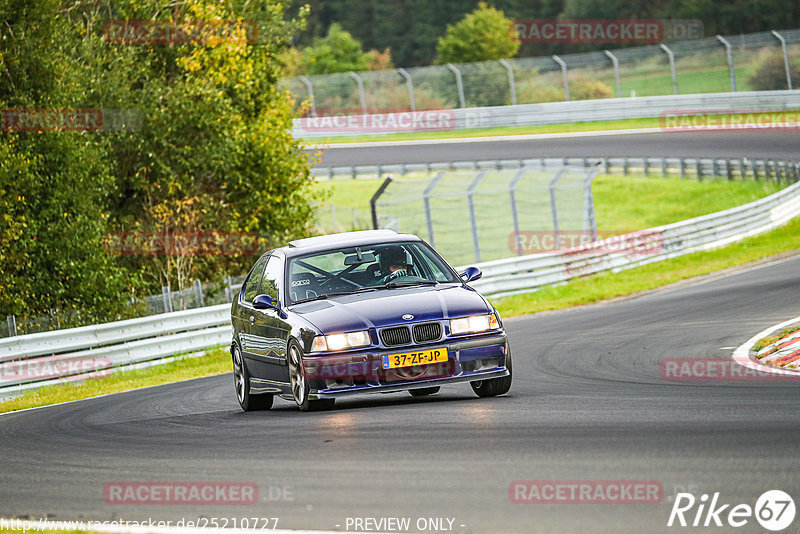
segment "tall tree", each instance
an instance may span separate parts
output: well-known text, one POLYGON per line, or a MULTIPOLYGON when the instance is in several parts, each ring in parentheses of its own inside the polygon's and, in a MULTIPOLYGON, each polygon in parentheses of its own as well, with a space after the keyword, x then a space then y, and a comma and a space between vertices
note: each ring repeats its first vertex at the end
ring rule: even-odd
POLYGON ((461 63, 482 61, 507 58, 514 56, 519 49, 520 43, 512 33, 512 21, 505 17, 502 11, 490 7, 484 2, 480 2, 477 8, 456 24, 448 27, 444 36, 439 39, 437 46, 437 63, 461 63))

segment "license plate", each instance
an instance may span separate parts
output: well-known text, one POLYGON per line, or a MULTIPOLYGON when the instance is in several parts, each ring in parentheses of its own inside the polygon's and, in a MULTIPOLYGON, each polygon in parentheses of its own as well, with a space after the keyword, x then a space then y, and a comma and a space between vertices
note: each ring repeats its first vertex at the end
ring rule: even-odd
POLYGON ((398 354, 384 355, 382 358, 382 368, 387 369, 427 364, 441 362, 446 362, 448 358, 447 348, 440 348, 411 352, 407 352, 398 354))

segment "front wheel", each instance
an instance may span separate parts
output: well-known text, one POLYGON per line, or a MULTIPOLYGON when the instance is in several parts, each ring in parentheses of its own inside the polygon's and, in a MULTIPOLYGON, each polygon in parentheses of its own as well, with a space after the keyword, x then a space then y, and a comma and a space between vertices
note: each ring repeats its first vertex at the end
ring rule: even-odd
POLYGON ((506 366, 509 372, 508 376, 493 379, 474 381, 470 383, 473 390, 479 397, 491 397, 504 394, 508 392, 511 386, 512 380, 512 367, 511 350, 509 346, 506 357, 506 366))
POLYGON ((302 350, 296 342, 292 341, 289 345, 288 350, 288 369, 290 380, 292 395, 300 410, 305 412, 309 411, 328 410, 333 408, 336 399, 309 400, 309 394, 310 388, 306 379, 303 361, 302 350))
POLYGON ((250 391, 249 384, 250 376, 238 345, 234 345, 232 352, 234 383, 237 399, 243 411, 269 410, 273 403, 273 395, 269 394, 253 395, 250 391))

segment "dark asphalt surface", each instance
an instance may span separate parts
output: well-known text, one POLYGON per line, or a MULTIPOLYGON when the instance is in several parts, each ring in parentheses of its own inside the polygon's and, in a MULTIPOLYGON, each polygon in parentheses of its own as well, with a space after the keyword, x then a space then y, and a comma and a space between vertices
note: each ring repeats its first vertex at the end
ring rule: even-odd
MULTIPOLYGON (((696 532, 704 529, 666 527, 674 492, 688 486, 695 494, 720 492, 720 502, 753 504, 765 490, 780 489, 800 499, 800 384, 792 382, 674 382, 661 379, 658 362, 668 357, 729 359, 733 348, 770 325, 800 314, 800 258, 662 290, 623 301, 506 320, 514 355, 515 381, 508 396, 478 400, 467 385, 450 385, 431 398, 414 399, 404 392, 339 401, 333 412, 303 414, 287 401, 278 401, 271 411, 245 414, 237 407, 231 374, 0 416, 0 516, 20 515, 102 519, 190 519, 196 517, 278 517, 282 528, 345 529, 346 517, 391 517, 454 518, 453 532, 696 532), (116 481, 253 481, 260 487, 261 503, 249 506, 115 506, 104 503, 103 486, 116 481), (508 489, 514 480, 648 480, 662 483, 665 496, 660 504, 512 504, 508 489), (291 493, 277 500, 275 487, 291 493)), ((766 532, 752 519, 736 532, 766 532)), ((798 518, 787 532, 797 532, 798 518)))
POLYGON ((436 162, 555 157, 693 157, 797 159, 800 155, 800 134, 794 133, 728 132, 682 133, 643 133, 545 139, 516 140, 512 138, 489 141, 365 147, 351 147, 333 146, 322 151, 321 167, 338 166, 436 162))

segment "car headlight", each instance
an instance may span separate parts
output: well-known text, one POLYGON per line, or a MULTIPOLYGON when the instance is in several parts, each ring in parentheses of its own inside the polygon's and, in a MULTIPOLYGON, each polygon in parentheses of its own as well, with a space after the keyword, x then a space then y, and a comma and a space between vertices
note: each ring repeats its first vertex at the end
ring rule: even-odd
POLYGON ((345 333, 340 333, 325 335, 321 335, 314 338, 311 348, 312 352, 330 351, 334 351, 365 346, 371 344, 371 340, 368 331, 360 331, 345 333))
POLYGON ((462 318, 450 319, 450 330, 451 334, 456 335, 468 333, 474 333, 499 328, 499 323, 497 317, 493 314, 480 315, 462 318))

